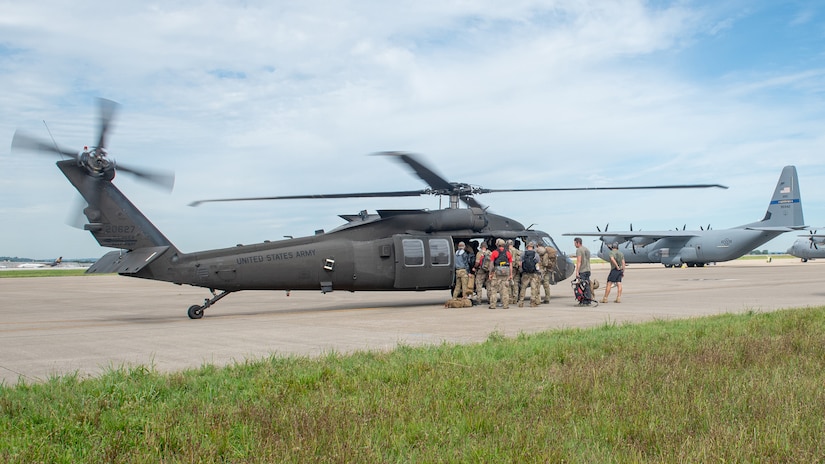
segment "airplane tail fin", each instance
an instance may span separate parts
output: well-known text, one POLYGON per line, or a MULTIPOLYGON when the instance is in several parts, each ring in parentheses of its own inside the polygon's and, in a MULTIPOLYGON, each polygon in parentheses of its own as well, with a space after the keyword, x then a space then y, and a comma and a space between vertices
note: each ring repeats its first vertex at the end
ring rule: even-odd
POLYGON ((798 178, 795 166, 787 166, 783 168, 764 218, 760 221, 740 226, 742 228, 777 231, 787 231, 805 227, 798 178))

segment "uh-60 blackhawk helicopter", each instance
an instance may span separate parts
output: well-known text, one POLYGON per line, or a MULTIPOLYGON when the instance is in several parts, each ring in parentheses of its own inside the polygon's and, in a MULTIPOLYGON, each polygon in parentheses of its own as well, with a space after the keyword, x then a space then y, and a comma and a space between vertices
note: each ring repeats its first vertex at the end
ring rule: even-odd
MULTIPOLYGON (((201 318, 205 310, 230 293, 246 290, 385 291, 391 290, 412 291, 447 289, 453 285, 455 244, 459 241, 482 240, 491 242, 497 238, 511 238, 558 248, 548 233, 524 227, 519 221, 490 212, 472 197, 481 193, 558 191, 563 190, 697 188, 719 186, 706 184, 637 187, 490 189, 447 181, 410 154, 395 152, 382 153, 408 165, 429 187, 421 190, 285 196, 256 198, 208 200, 197 202, 278 199, 323 199, 444 195, 450 198, 449 208, 434 210, 380 210, 375 214, 362 213, 340 216, 348 222, 333 230, 304 237, 188 253, 182 252, 149 221, 112 182, 117 171, 133 174, 141 179, 172 188, 174 175, 127 167, 110 159, 104 145, 117 104, 100 98, 100 131, 97 145, 78 153, 16 131, 11 148, 39 151, 71 158, 55 163, 89 205, 82 211, 89 222, 82 227, 92 234, 101 246, 119 249, 103 255, 87 272, 92 273, 110 273, 208 288, 213 296, 187 310, 191 319, 201 318), (468 208, 459 208, 459 202, 465 203, 468 208)), ((556 281, 567 279, 575 269, 572 261, 561 252, 553 273, 556 281)))

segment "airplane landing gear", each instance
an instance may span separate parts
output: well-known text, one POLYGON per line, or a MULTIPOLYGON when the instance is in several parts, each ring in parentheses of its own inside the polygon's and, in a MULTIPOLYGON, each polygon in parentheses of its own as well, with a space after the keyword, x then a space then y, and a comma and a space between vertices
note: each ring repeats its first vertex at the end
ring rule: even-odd
POLYGON ((232 292, 224 289, 220 294, 216 294, 215 289, 209 289, 213 297, 210 299, 208 298, 204 300, 204 305, 194 305, 190 306, 187 312, 189 319, 199 319, 203 317, 203 311, 211 306, 228 294, 232 292))

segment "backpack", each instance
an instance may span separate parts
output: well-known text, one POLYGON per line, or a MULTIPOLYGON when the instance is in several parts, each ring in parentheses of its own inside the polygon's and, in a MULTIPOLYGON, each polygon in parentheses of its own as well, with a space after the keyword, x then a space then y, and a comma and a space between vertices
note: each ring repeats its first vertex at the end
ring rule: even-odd
MULTIPOLYGON (((509 276, 511 272, 510 260, 507 256, 507 249, 503 250, 497 249, 497 255, 496 262, 491 264, 494 264, 495 274, 499 276, 509 276)), ((491 258, 492 261, 492 255, 491 258)))
POLYGON ((545 252, 543 253, 540 252, 541 262, 542 268, 546 271, 550 270, 555 267, 557 259, 557 251, 552 247, 549 246, 544 248, 545 252))
POLYGON ((482 262, 481 265, 481 269, 484 271, 490 271, 492 267, 491 256, 491 252, 488 251, 483 254, 482 262))
POLYGON ((526 250, 523 256, 522 263, 522 271, 525 273, 537 273, 536 260, 536 252, 533 250, 526 250))

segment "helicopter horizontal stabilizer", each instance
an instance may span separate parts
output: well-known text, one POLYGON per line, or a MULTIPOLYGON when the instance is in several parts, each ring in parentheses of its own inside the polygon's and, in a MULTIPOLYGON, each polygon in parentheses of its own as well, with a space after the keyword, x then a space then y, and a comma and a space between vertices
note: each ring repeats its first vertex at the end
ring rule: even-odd
POLYGON ((85 273, 101 273, 136 274, 164 253, 170 246, 157 246, 137 249, 129 252, 113 251, 108 253, 96 261, 85 273))

